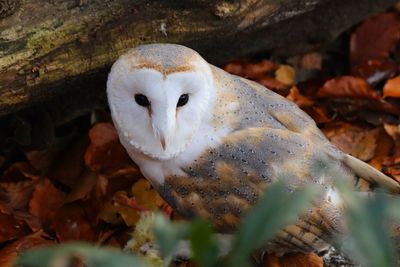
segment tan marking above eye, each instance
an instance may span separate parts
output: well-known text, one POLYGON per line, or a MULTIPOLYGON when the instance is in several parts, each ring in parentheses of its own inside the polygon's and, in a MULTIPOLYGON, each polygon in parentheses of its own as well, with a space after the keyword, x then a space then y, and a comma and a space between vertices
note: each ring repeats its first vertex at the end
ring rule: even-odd
POLYGON ((183 65, 175 67, 167 68, 166 68, 160 64, 156 64, 148 62, 141 62, 143 63, 134 64, 132 67, 132 68, 137 69, 152 69, 157 71, 161 73, 164 77, 164 78, 170 74, 178 72, 186 72, 195 71, 195 69, 190 65, 183 65))

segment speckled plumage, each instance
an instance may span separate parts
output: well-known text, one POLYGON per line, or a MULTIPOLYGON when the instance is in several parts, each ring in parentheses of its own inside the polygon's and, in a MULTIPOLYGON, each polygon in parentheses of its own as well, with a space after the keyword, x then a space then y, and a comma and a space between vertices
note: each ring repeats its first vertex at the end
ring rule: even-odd
MULTIPOLYGON (((333 235, 344 232, 341 203, 333 186, 332 179, 339 177, 355 183, 360 175, 371 182, 382 184, 393 191, 399 191, 398 184, 366 164, 339 151, 322 134, 313 120, 293 103, 256 83, 227 73, 219 68, 209 65, 193 50, 177 45, 157 44, 137 47, 121 57, 114 66, 108 81, 108 96, 114 122, 119 132, 121 141, 134 161, 138 164, 146 177, 172 207, 187 218, 201 217, 210 221, 220 233, 233 233, 243 216, 257 201, 269 185, 278 180, 285 180, 289 190, 300 190, 310 184, 320 184, 325 191, 319 200, 294 224, 283 229, 274 241, 267 245, 267 249, 278 254, 299 251, 304 252, 321 250, 330 242, 333 235), (164 151, 157 145, 149 144, 147 148, 136 144, 136 136, 130 131, 133 126, 128 127, 125 122, 131 117, 124 113, 127 109, 119 107, 121 97, 118 92, 126 89, 127 83, 119 81, 129 75, 142 75, 141 69, 150 69, 162 74, 165 84, 178 73, 185 73, 202 76, 205 84, 199 89, 192 89, 193 101, 188 103, 188 107, 176 108, 175 119, 168 117, 176 127, 172 134, 176 137, 180 135, 181 128, 189 125, 190 121, 180 120, 187 112, 191 112, 195 126, 190 126, 192 133, 183 137, 184 147, 173 142, 179 142, 179 138, 171 137, 170 148, 164 151), (206 101, 195 99, 200 90, 205 90, 206 101), (328 167, 336 170, 335 177, 324 170, 328 167), (200 112, 191 110, 189 105, 199 106, 200 112)), ((161 80, 153 85, 163 91, 161 99, 171 102, 168 90, 179 90, 181 94, 187 87, 177 88, 184 82, 176 83, 176 87, 166 86, 161 80)), ((152 116, 162 116, 150 113, 148 120, 144 120, 143 127, 152 122, 152 116)), ((135 115, 130 119, 135 120, 141 113, 135 108, 135 115)), ((135 129, 136 134, 142 134, 140 130, 135 129)), ((157 92, 153 99, 158 99, 157 92)))

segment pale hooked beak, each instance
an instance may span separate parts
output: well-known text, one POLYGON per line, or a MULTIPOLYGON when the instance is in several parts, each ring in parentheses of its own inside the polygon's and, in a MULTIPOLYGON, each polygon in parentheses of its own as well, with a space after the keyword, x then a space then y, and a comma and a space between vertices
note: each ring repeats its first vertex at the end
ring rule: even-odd
POLYGON ((166 150, 166 146, 165 137, 163 136, 160 137, 160 142, 162 147, 164 151, 166 150))

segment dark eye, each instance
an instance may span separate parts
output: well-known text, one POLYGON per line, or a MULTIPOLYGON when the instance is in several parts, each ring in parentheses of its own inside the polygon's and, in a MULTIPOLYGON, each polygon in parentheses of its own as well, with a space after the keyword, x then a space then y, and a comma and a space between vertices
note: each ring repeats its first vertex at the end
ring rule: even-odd
POLYGON ((150 106, 150 103, 146 96, 142 94, 136 94, 135 96, 135 100, 137 104, 141 106, 146 107, 150 106))
POLYGON ((177 105, 177 107, 180 107, 186 105, 189 99, 189 95, 187 94, 182 94, 179 99, 177 105))

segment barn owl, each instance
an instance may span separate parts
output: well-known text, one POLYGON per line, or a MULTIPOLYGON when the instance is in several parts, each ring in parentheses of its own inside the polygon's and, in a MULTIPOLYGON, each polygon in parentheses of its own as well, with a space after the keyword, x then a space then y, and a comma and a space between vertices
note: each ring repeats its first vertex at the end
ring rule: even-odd
POLYGON ((150 44, 131 49, 113 64, 107 83, 107 94, 113 120, 121 142, 151 184, 174 209, 187 218, 199 217, 207 220, 221 233, 229 234, 234 232, 246 211, 254 205, 269 185, 279 180, 285 180, 289 190, 300 190, 310 184, 320 184, 324 189, 321 199, 315 202, 312 207, 293 224, 281 230, 275 239, 268 244, 268 251, 278 253, 318 251, 325 248, 333 235, 343 233, 342 206, 341 199, 333 184, 334 177, 324 170, 324 166, 334 166, 337 176, 356 183, 359 177, 383 186, 394 192, 400 192, 399 184, 362 161, 340 151, 329 142, 320 131, 313 120, 293 103, 256 83, 228 73, 208 63, 194 50, 180 45, 168 44, 150 44))

